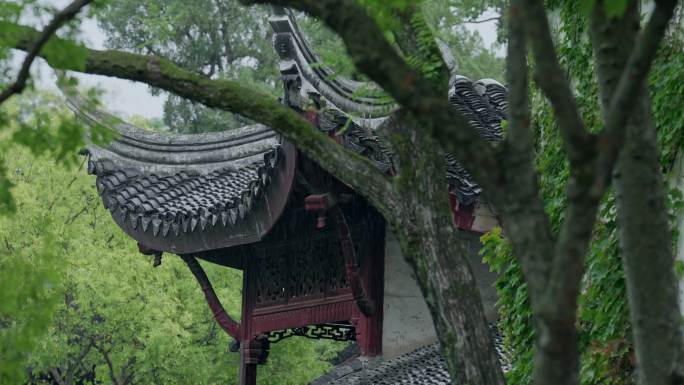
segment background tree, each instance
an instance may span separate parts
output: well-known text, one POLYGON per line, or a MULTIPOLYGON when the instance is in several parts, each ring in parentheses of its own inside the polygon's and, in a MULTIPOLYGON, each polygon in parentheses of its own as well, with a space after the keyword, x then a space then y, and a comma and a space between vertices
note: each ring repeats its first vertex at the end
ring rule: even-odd
MULTIPOLYGON (((182 67, 215 79, 235 79, 241 83, 277 97, 281 94, 282 85, 277 70, 277 57, 271 42, 272 31, 268 23, 269 11, 267 7, 255 7, 246 9, 236 0, 153 1, 142 3, 138 1, 124 0, 109 3, 96 17, 107 36, 106 44, 110 48, 166 57, 182 67)), ((438 34, 454 51, 459 60, 459 73, 476 78, 493 78, 503 81, 503 59, 486 49, 480 35, 465 28, 464 23, 490 7, 489 2, 458 4, 452 0, 434 0, 426 3, 425 9, 428 20, 438 34), (444 12, 450 8, 455 12, 444 12)), ((164 121, 173 132, 187 133, 223 130, 249 124, 250 121, 239 115, 216 109, 212 109, 168 92, 164 108, 164 121)), ((321 22, 300 13, 299 21, 316 52, 340 75, 358 79, 365 79, 354 68, 353 64, 345 54, 343 42, 321 22)), ((153 93, 160 93, 158 89, 152 88, 153 93)))
POLYGON ((62 106, 63 102, 59 99, 36 97, 23 103, 3 104, 0 110, 0 117, 6 119, 0 134, 0 183, 1 187, 12 187, 12 198, 0 197, 0 222, 0 238, 2 242, 0 255, 0 382, 7 383, 25 378, 26 357, 37 348, 37 344, 51 323, 51 318, 59 302, 59 294, 56 289, 61 284, 64 271, 63 259, 69 254, 62 246, 57 228, 60 224, 49 215, 54 208, 55 200, 54 191, 48 183, 20 184, 32 175, 49 173, 49 168, 29 161, 21 163, 11 163, 17 143, 28 143, 27 150, 37 156, 41 155, 59 159, 60 164, 73 164, 76 160, 73 146, 75 130, 80 144, 80 132, 72 119, 66 119, 62 122, 52 121, 53 113, 57 105, 62 106), (23 215, 20 221, 10 214, 20 210, 23 215), (15 196, 24 196, 24 202, 15 202, 15 196), (26 202, 42 201, 41 207, 26 202), (11 120, 13 130, 5 124, 11 120), (52 127, 47 121, 56 123, 52 127))
MULTIPOLYGON (((275 96, 277 87, 280 83, 277 71, 276 56, 271 43, 271 29, 268 23, 268 10, 264 7, 255 7, 246 11, 237 0, 194 0, 190 2, 181 0, 158 0, 142 2, 129 0, 110 2, 98 16, 99 23, 107 35, 107 44, 110 48, 166 57, 185 69, 192 70, 214 79, 237 79, 242 83, 275 96)), ((164 122, 175 132, 190 133, 223 130, 241 126, 247 124, 245 118, 220 110, 207 108, 201 104, 181 98, 169 92, 164 107, 164 122)), ((161 92, 153 88, 154 93, 161 92)))

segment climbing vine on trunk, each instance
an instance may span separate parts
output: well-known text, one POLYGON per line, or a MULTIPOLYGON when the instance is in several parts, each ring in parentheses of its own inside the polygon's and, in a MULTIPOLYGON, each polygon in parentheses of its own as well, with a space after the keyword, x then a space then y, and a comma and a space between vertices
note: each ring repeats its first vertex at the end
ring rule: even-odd
MULTIPOLYGON (((582 352, 581 383, 585 385, 623 385, 635 383, 634 354, 624 273, 620 253, 616 201, 611 191, 603 200, 587 257, 585 274, 579 301, 578 323, 580 331, 580 348, 582 352)), ((483 259, 501 275, 496 285, 500 300, 501 326, 514 363, 513 370, 507 375, 511 384, 531 384, 534 340, 532 318, 527 289, 522 272, 510 246, 503 237, 499 228, 483 237, 483 259)), ((681 49, 681 31, 673 31, 660 50, 649 79, 650 91, 661 156, 661 164, 664 172, 670 171, 684 148, 684 105, 681 101, 675 102, 672 96, 684 92, 684 73, 680 70, 684 64, 684 53, 681 49)), ((602 127, 591 47, 587 41, 588 21, 577 4, 567 2, 557 5, 560 17, 559 29, 556 37, 559 57, 576 87, 576 99, 588 128, 596 133, 602 127)), ((546 209, 555 232, 559 229, 567 203, 564 192, 569 173, 569 165, 562 148, 562 142, 549 103, 537 92, 533 98, 533 116, 536 138, 536 162, 541 178, 541 190, 546 209)), ((673 246, 677 240, 676 225, 677 213, 683 207, 682 192, 673 187, 668 190, 668 215, 673 233, 673 246)))

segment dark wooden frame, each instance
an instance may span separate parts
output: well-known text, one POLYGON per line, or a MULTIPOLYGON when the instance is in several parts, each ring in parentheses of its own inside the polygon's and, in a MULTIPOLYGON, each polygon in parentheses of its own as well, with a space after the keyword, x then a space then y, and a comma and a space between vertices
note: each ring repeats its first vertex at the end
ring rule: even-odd
MULTIPOLYGON (((362 262, 359 271, 363 286, 375 309, 372 315, 364 315, 359 306, 351 288, 347 287, 310 298, 289 298, 286 302, 259 306, 256 300, 256 293, 258 283, 255 259, 243 252, 243 301, 240 346, 241 352, 240 385, 256 385, 257 366, 267 354, 268 344, 266 337, 268 332, 311 325, 345 322, 355 328, 355 341, 359 346, 362 355, 375 356, 382 353, 383 302, 384 282, 385 232, 384 225, 378 214, 371 210, 369 222, 371 222, 369 238, 374 242, 366 242, 360 249, 362 262)), ((315 215, 311 214, 313 223, 315 215)))

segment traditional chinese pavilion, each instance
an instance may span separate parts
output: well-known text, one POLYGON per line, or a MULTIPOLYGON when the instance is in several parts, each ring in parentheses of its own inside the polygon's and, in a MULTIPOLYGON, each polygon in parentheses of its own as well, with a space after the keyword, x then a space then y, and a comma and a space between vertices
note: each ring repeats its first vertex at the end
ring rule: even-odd
MULTIPOLYGON (((439 351, 428 310, 392 235, 387 235, 382 217, 349 187, 328 174, 269 127, 255 124, 223 132, 192 135, 160 135, 122 123, 116 126, 122 136, 104 148, 88 147, 88 171, 96 176, 96 187, 117 225, 138 243, 141 253, 155 255, 155 263, 160 263, 162 253, 176 254, 185 261, 200 286, 217 322, 236 341, 232 349, 241 353, 240 385, 255 385, 258 366, 266 361, 270 344, 294 336, 356 342, 358 355, 315 383, 338 383, 432 383, 410 375, 406 368, 422 364, 440 367, 442 375, 449 382, 439 351), (242 310, 241 323, 227 315, 197 259, 243 271, 242 310), (387 372, 396 377, 406 373, 407 382, 373 382, 372 378, 387 378, 387 372), (383 360, 369 359, 381 355, 383 360)), ((384 98, 358 95, 361 89, 373 89, 369 85, 337 77, 318 61, 289 11, 277 8, 271 22, 285 90, 283 103, 308 115, 310 121, 344 146, 373 160, 381 172, 393 174, 393 158, 373 132, 395 108, 384 98), (304 103, 316 103, 317 112, 304 112, 304 103)), ((496 217, 480 196, 480 188, 458 163, 448 155, 445 164, 455 222, 470 245, 474 269, 492 320, 494 316, 492 278, 477 257, 478 235, 497 223, 496 217)), ((488 140, 499 140, 501 133, 500 123, 506 112, 505 88, 493 80, 472 81, 455 75, 450 83, 450 100, 488 140)), ((81 111, 76 103, 71 106, 88 121, 106 122, 107 113, 100 111, 81 111)))

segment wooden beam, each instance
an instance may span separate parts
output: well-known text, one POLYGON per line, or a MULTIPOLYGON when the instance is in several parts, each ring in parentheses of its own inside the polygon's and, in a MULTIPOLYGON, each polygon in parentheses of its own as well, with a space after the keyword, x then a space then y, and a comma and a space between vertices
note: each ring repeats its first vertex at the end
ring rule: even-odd
POLYGON ((232 337, 239 340, 241 327, 239 323, 234 320, 228 315, 216 294, 205 272, 194 256, 182 255, 181 257, 186 263, 200 285, 203 292, 216 321, 223 330, 232 337))

